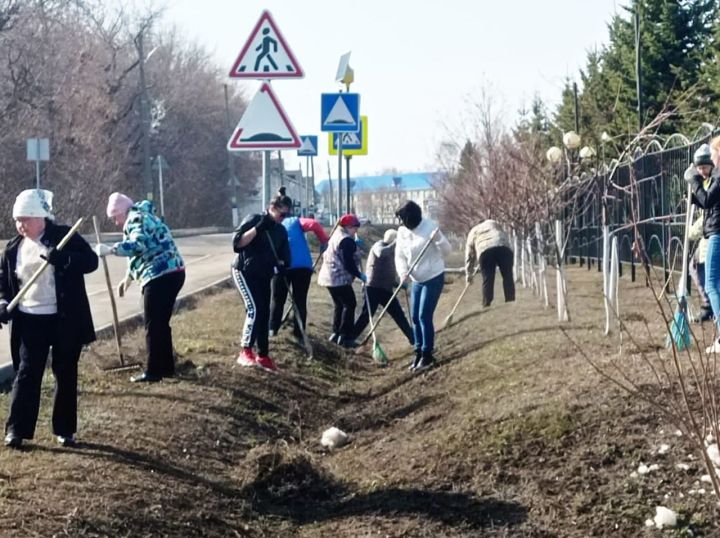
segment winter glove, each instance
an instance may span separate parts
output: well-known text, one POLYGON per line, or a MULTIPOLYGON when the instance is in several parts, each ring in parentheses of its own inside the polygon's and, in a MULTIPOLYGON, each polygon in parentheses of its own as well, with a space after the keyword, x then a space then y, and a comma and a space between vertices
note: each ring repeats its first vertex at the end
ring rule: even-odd
POLYGON ((287 269, 285 265, 284 261, 280 260, 274 268, 274 272, 277 276, 284 277, 285 277, 287 269))
POLYGON ((258 223, 255 227, 258 233, 263 233, 271 229, 275 221, 272 216, 266 213, 262 217, 258 223))
POLYGON ((114 254, 114 248, 106 244, 98 243, 93 248, 93 250, 98 257, 104 257, 111 254, 114 254))
POLYGON ((366 274, 361 272, 359 278, 363 283, 367 283, 368 279, 366 274))
POLYGON ((404 281, 400 286, 401 289, 406 290, 409 288, 407 281, 404 281))
POLYGON ((65 267, 69 263, 70 257, 70 253, 51 247, 46 255, 39 256, 50 264, 54 266, 65 267))
POLYGON ((327 249, 328 247, 328 243, 322 243, 321 245, 320 243, 320 247, 319 251, 320 253, 324 253, 327 249))
POLYGON ((11 317, 12 313, 8 311, 8 304, 7 302, 3 302, 1 303, 0 304, 0 325, 8 323, 11 317))
POLYGON ((360 238, 361 237, 355 236, 354 240, 357 247, 359 248, 363 246, 364 245, 364 241, 360 238))
POLYGON ((128 273, 122 281, 118 284, 117 289, 118 296, 122 298, 132 283, 132 278, 128 273))
POLYGON ((691 164, 685 171, 683 176, 685 181, 690 182, 691 182, 697 178, 700 178, 700 175, 697 170, 695 166, 691 164))
POLYGON ((469 285, 471 285, 474 279, 474 273, 467 273, 465 277, 466 283, 469 285))

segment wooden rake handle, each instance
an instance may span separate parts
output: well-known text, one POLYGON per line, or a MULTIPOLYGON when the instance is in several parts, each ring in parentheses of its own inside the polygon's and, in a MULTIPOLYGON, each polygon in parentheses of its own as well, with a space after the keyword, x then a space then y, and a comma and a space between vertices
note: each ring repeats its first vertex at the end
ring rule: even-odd
MULTIPOLYGON (((46 260, 41 265, 22 287, 8 305, 7 309, 8 313, 15 309, 24 296, 48 266, 49 262, 46 260)), ((60 250, 67 244, 70 239, 77 231, 82 224, 84 219, 85 218, 80 217, 56 247, 56 250, 60 250)))

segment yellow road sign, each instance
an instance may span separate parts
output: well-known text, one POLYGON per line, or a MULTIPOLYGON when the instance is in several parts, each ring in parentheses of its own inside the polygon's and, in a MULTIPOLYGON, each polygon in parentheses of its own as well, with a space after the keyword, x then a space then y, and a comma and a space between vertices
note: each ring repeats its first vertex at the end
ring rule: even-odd
POLYGON ((360 131, 356 132, 348 132, 328 133, 328 151, 330 155, 337 155, 337 141, 339 136, 343 136, 343 155, 353 156, 368 155, 368 120, 367 116, 361 116, 361 122, 360 131))

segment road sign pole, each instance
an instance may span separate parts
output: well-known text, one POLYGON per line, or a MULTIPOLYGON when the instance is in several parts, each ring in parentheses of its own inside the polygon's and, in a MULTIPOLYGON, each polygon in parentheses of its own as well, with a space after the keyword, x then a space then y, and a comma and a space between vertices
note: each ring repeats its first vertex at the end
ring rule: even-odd
POLYGON ((332 182, 330 163, 328 159, 327 163, 327 167, 329 190, 329 209, 331 217, 337 220, 336 212, 335 211, 333 205, 334 196, 332 182))
POLYGON ((158 167, 159 194, 160 198, 160 210, 161 218, 164 222, 164 215, 165 217, 164 208, 164 197, 163 174, 163 159, 161 155, 158 155, 157 159, 158 167))
POLYGON ((352 212, 351 209, 351 197, 350 168, 350 164, 351 156, 349 155, 345 157, 346 161, 346 191, 347 211, 348 213, 352 212))
POLYGON ((36 147, 36 189, 40 189, 40 139, 36 137, 35 141, 36 147))
POLYGON ((310 206, 315 206, 315 185, 314 162, 314 157, 310 157, 311 172, 310 193, 309 191, 310 197, 310 206))
POLYGON ((271 176, 270 164, 271 158, 271 151, 266 149, 263 153, 263 177, 262 200, 262 206, 259 211, 264 211, 269 206, 270 202, 271 176))
POLYGON ((305 214, 309 213, 310 201, 309 191, 310 179, 310 161, 311 157, 307 156, 306 159, 306 165, 305 178, 304 189, 305 207, 306 209, 305 214))
POLYGON ((342 145, 342 133, 338 133, 338 195, 337 202, 338 214, 338 218, 343 214, 342 209, 342 145))

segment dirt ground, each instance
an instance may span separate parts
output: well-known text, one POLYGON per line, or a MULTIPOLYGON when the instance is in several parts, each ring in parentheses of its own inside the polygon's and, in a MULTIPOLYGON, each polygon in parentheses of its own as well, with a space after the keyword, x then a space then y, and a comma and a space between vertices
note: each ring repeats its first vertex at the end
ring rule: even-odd
MULTIPOLYGON (((237 293, 229 288, 199 300, 174 318, 174 336, 179 358, 179 378, 147 386, 129 384, 129 372, 105 373, 116 362, 113 341, 101 341, 87 349, 82 357, 79 446, 68 450, 53 443, 48 420, 53 383, 48 373, 36 438, 20 451, 0 450, 0 534, 4 536, 241 536, 357 537, 598 536, 650 536, 660 533, 643 525, 661 504, 679 512, 679 527, 664 534, 696 536, 720 534, 717 507, 709 485, 699 481, 704 472, 685 437, 653 408, 630 397, 596 374, 558 327, 557 315, 527 289, 519 289, 516 303, 503 303, 500 283, 492 308, 481 309, 477 282, 455 316, 455 323, 437 334, 438 368, 416 376, 405 370, 411 353, 389 318, 379 330, 381 344, 392 360, 387 369, 374 366, 368 348, 358 353, 341 351, 326 342, 331 304, 326 290, 312 286, 310 330, 315 359, 309 362, 288 328, 270 342, 281 371, 277 376, 234 364, 243 312, 237 293), (334 451, 323 450, 319 442, 322 431, 333 424, 350 434, 350 445, 334 451), (646 475, 631 476, 641 463, 658 463, 659 469, 646 475), (662 443, 670 446, 662 455, 657 452, 662 443)), ((599 272, 575 266, 569 270, 571 322, 561 325, 601 365, 619 357, 618 335, 603 336, 604 315, 599 272)), ((642 278, 633 284, 627 275, 620 280, 621 317, 648 351, 663 346, 662 327, 642 278)), ((449 275, 436 318, 439 326, 462 289, 463 280, 449 275)), ((647 383, 632 345, 624 341, 621 358, 640 383, 647 383)), ((136 329, 124 336, 127 355, 142 361, 143 334, 136 329)), ((7 409, 7 395, 2 395, 0 405, 7 409)))

